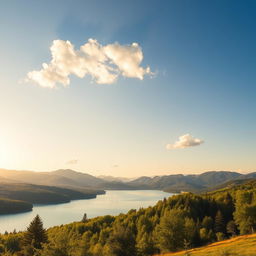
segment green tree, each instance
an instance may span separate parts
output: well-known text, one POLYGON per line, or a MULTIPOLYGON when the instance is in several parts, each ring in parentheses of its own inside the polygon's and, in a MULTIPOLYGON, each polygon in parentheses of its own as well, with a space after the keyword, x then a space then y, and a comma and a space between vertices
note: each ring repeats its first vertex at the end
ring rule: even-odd
POLYGON ((207 229, 208 230, 213 229, 214 225, 214 221, 213 221, 212 217, 208 216, 205 216, 203 219, 202 223, 202 227, 207 229))
POLYGON ((254 193, 250 191, 243 192, 239 191, 237 194, 236 207, 234 214, 235 223, 237 224, 242 235, 243 234, 251 233, 255 232, 256 228, 256 205, 255 201, 256 195, 255 191, 254 193))
POLYGON ((221 232, 221 233, 225 233, 225 226, 223 216, 221 212, 222 211, 218 211, 215 218, 214 229, 216 233, 221 232))
POLYGON ((47 242, 47 235, 46 231, 43 227, 43 223, 39 215, 35 215, 37 216, 33 219, 28 227, 26 232, 25 232, 23 241, 25 246, 27 245, 31 245, 35 248, 37 249, 41 249, 42 248, 42 244, 47 242))
MULTIPOLYGON (((197 228, 196 224, 192 218, 187 218, 186 216, 184 224, 184 234, 185 240, 184 244, 189 244, 189 247, 191 247, 197 244, 198 242, 198 237, 199 237, 197 228)), ((189 248, 185 248, 185 246, 184 245, 184 249, 187 249, 189 248)))
POLYGON ((169 210, 171 211, 166 211, 164 215, 160 220, 160 224, 158 225, 156 229, 155 236, 158 241, 159 249, 163 252, 175 251, 181 248, 183 248, 183 244, 185 236, 184 221, 184 212, 180 210, 169 210))
POLYGON ((231 235, 231 236, 235 236, 237 233, 237 228, 235 222, 232 220, 228 222, 226 227, 227 233, 231 235))
POLYGON ((40 250, 38 250, 40 256, 75 256, 79 255, 82 251, 79 238, 80 238, 78 234, 72 232, 69 233, 64 231, 60 231, 53 237, 52 237, 50 242, 48 243, 43 244, 43 248, 40 250))
POLYGON ((217 232, 216 235, 217 241, 221 241, 225 239, 225 234, 221 232, 217 232))
POLYGON ((125 227, 125 226, 119 223, 115 223, 114 229, 109 238, 107 245, 108 249, 106 250, 108 251, 107 256, 127 256, 136 255, 135 240, 134 235, 129 227, 125 227))
POLYGON ((81 221, 82 222, 84 223, 87 222, 88 218, 87 220, 87 214, 85 212, 81 221))
POLYGON ((154 245, 152 237, 152 235, 146 232, 143 232, 143 234, 141 234, 137 237, 137 241, 136 245, 137 251, 139 256, 144 256, 153 255, 155 251, 154 245))
POLYGON ((202 243, 207 243, 213 241, 215 239, 215 235, 213 231, 211 230, 213 229, 207 230, 206 228, 202 228, 199 230, 200 238, 202 243))
POLYGON ((18 235, 13 234, 9 234, 6 239, 5 242, 5 247, 7 251, 12 253, 16 252, 20 250, 20 239, 18 235))

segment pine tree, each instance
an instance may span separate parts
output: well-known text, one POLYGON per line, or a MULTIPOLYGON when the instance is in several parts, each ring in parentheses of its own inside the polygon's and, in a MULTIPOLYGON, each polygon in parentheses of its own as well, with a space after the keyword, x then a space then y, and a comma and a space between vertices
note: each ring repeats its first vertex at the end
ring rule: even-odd
POLYGON ((237 228, 235 222, 232 220, 228 222, 226 227, 227 233, 231 235, 231 236, 235 236, 237 232, 237 228))
POLYGON ((84 223, 87 222, 88 218, 87 220, 87 214, 85 212, 81 221, 82 222, 84 223))
POLYGON ((222 211, 218 211, 215 218, 215 223, 214 228, 216 233, 221 232, 221 233, 225 233, 225 226, 223 216, 221 212, 222 211))
POLYGON ((37 249, 41 249, 42 247, 42 243, 46 243, 47 241, 47 235, 46 231, 43 227, 43 223, 39 215, 36 215, 36 216, 31 222, 27 229, 27 230, 24 235, 24 245, 32 245, 33 247, 37 249))

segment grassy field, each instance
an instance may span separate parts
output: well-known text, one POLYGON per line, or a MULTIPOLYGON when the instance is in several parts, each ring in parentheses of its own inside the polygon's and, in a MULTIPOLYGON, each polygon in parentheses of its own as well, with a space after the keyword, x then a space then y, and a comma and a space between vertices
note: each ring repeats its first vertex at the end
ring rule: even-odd
POLYGON ((218 242, 199 248, 192 249, 187 251, 183 251, 174 253, 163 254, 160 256, 256 256, 256 234, 251 235, 239 236, 231 239, 218 242))

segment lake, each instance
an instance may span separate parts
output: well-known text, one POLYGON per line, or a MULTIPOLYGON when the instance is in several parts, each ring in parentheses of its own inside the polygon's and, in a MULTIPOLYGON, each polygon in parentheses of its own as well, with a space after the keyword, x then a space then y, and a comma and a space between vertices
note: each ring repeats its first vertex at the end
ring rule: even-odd
POLYGON ((172 195, 173 194, 155 190, 120 190, 111 190, 102 195, 98 195, 96 199, 78 200, 74 200, 69 203, 53 205, 34 205, 32 212, 7 215, 0 215, 0 232, 2 233, 6 231, 10 232, 14 230, 18 231, 25 230, 33 218, 38 214, 40 215, 46 228, 53 226, 70 223, 76 221, 80 221, 85 213, 87 213, 88 218, 104 215, 117 215, 120 213, 125 213, 132 209, 138 209, 141 207, 153 206, 156 202, 172 195))

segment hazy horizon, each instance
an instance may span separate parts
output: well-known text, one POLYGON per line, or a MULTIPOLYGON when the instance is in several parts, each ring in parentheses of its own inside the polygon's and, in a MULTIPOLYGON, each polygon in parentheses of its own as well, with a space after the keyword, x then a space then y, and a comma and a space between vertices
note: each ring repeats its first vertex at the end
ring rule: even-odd
POLYGON ((256 171, 251 171, 231 170, 204 170, 201 172, 187 172, 189 173, 183 172, 178 172, 166 171, 159 174, 159 172, 155 174, 149 175, 128 176, 117 175, 113 175, 106 173, 98 174, 94 174, 94 172, 90 171, 80 170, 73 168, 62 168, 51 170, 37 171, 39 170, 17 169, 12 169, 0 168, 0 170, 13 171, 17 171, 40 172, 53 172, 59 170, 69 170, 82 173, 91 175, 97 177, 103 176, 108 177, 120 178, 135 179, 144 176, 152 177, 156 176, 160 176, 177 175, 181 174, 185 176, 188 175, 199 175, 203 173, 210 172, 217 172, 224 171, 231 172, 235 172, 243 174, 248 174, 256 171))

